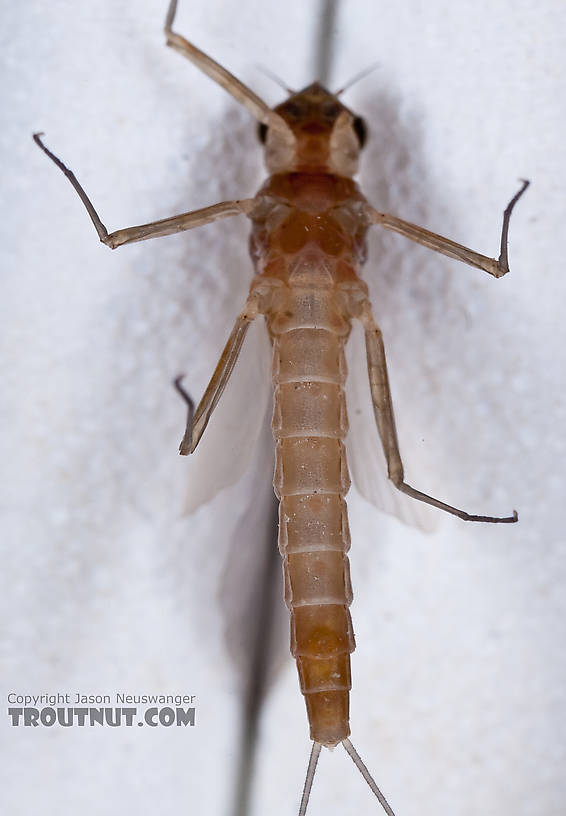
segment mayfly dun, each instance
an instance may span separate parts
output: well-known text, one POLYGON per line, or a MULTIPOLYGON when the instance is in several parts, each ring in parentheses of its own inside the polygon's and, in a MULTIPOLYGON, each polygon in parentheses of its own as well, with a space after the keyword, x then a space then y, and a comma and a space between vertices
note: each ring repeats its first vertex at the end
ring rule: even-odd
POLYGON ((271 110, 256 94, 173 29, 177 0, 171 0, 165 23, 166 42, 227 91, 256 118, 269 176, 255 197, 226 201, 154 222, 108 232, 76 177, 43 143, 40 134, 33 135, 37 144, 66 175, 86 208, 101 241, 110 248, 199 227, 222 218, 244 215, 252 222, 250 249, 255 272, 248 295, 197 410, 178 377, 176 385, 188 404, 188 421, 179 452, 193 454, 232 374, 252 321, 263 316, 272 350, 273 412, 272 426, 276 451, 274 486, 279 505, 279 545, 284 567, 285 599, 291 618, 291 652, 296 660, 301 691, 304 695, 313 744, 298 816, 304 816, 321 748, 342 744, 389 816, 394 813, 349 740, 350 655, 356 647, 349 609, 352 600, 348 556, 350 541, 345 497, 350 485, 345 445, 348 430, 345 349, 355 320, 364 330, 371 400, 391 486, 401 493, 470 522, 516 523, 517 513, 502 517, 473 515, 426 494, 406 482, 398 443, 381 332, 374 319, 366 283, 359 277, 366 253, 366 232, 377 225, 499 278, 508 272, 507 237, 511 212, 529 184, 525 180, 504 211, 499 259, 489 258, 439 235, 372 207, 353 180, 366 136, 365 122, 340 101, 341 91, 331 93, 316 81, 271 110))

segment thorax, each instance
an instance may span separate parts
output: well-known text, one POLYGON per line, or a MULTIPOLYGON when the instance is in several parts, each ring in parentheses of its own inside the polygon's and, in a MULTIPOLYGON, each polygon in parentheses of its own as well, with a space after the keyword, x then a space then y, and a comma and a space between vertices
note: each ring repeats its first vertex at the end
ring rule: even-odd
POLYGON ((345 282, 355 282, 366 255, 366 234, 365 199, 352 179, 326 174, 289 173, 271 176, 257 194, 255 207, 250 216, 253 224, 250 240, 250 251, 257 275, 276 279, 291 287, 331 288, 345 282))

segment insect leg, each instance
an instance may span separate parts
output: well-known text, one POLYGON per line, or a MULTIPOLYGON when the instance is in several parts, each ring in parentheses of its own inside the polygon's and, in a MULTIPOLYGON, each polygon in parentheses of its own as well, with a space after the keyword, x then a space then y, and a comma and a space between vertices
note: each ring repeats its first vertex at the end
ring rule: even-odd
POLYGON ((183 55, 248 109, 257 120, 272 127, 286 129, 285 124, 279 115, 274 113, 264 101, 222 66, 183 37, 172 30, 177 7, 177 0, 171 0, 166 17, 164 29, 168 45, 183 55))
POLYGON ((185 432, 179 447, 179 451, 181 455, 186 455, 190 453, 192 442, 192 434, 194 411, 194 402, 189 394, 184 388, 181 383, 185 375, 180 375, 174 379, 174 386, 187 405, 187 418, 185 432))
POLYGON ((498 278, 509 272, 507 245, 508 231, 511 214, 516 204, 529 185, 530 181, 522 180, 522 186, 509 203, 504 212, 499 258, 497 260, 480 254, 451 240, 387 213, 381 213, 371 206, 367 209, 367 213, 371 223, 380 225, 385 228, 398 233, 437 252, 456 259, 474 267, 479 268, 498 278))
POLYGON ((109 233, 100 219, 89 198, 72 171, 66 167, 62 161, 46 147, 41 140, 42 133, 36 133, 33 137, 36 143, 67 177, 83 203, 102 243, 114 249, 122 245, 152 238, 165 236, 205 225, 219 219, 249 213, 253 209, 254 199, 246 199, 223 202, 207 207, 146 224, 125 228, 109 233))
POLYGON ((385 352, 381 331, 375 323, 368 303, 361 313, 360 318, 365 330, 368 372, 374 412, 388 468, 388 476, 399 490, 415 499, 431 505, 467 521, 499 523, 513 523, 519 519, 515 510, 511 517, 494 517, 469 514, 462 510, 455 508, 408 485, 404 480, 404 471, 399 449, 387 371, 385 352))
POLYGON ((180 385, 180 378, 176 378, 175 385, 189 406, 187 425, 184 436, 179 449, 180 455, 187 455, 194 452, 213 412, 229 380, 241 350, 249 325, 259 313, 258 297, 252 294, 246 302, 244 310, 238 317, 208 386, 193 416, 191 406, 192 400, 180 385))

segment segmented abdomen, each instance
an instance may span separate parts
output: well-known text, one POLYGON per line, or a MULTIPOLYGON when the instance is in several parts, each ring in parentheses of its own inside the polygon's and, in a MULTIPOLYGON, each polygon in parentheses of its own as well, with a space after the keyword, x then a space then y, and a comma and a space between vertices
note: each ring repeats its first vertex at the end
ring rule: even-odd
POLYGON ((302 693, 305 697, 312 739, 327 746, 335 745, 349 735, 350 654, 355 646, 349 607, 352 597, 347 554, 350 544, 345 497, 350 485, 344 446, 348 426, 344 390, 346 371, 343 348, 351 327, 339 310, 334 290, 284 286, 278 295, 284 300, 267 320, 273 343, 273 368, 274 400, 273 431, 276 442, 275 491, 280 501, 279 547, 284 563, 285 599, 291 614, 291 652, 296 659, 302 693))

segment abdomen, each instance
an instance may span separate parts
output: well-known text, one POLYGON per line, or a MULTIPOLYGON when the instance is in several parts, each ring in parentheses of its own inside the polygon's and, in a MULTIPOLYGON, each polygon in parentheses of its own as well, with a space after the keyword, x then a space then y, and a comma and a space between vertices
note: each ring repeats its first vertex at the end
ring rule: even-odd
POLYGON ((284 304, 267 321, 274 342, 273 355, 274 408, 273 431, 276 443, 275 492, 280 501, 279 549, 283 558, 286 602, 291 614, 291 651, 297 662, 301 690, 305 697, 312 739, 326 746, 335 745, 349 735, 350 656, 355 644, 349 608, 352 598, 347 552, 350 544, 345 496, 350 486, 344 444, 348 426, 344 390, 345 376, 344 345, 349 333, 349 323, 340 316, 332 291, 285 286, 284 304))

